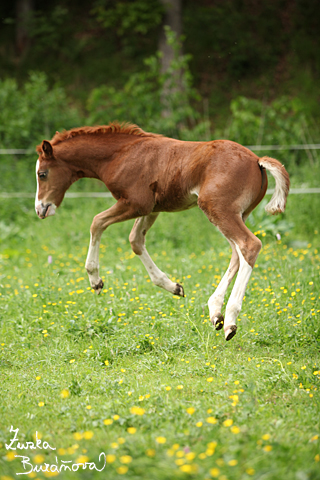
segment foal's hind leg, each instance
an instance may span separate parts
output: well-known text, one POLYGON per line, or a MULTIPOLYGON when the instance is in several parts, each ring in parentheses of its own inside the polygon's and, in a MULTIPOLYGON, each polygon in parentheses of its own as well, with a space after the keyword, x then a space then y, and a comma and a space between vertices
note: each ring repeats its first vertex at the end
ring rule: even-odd
POLYGON ((239 257, 234 245, 231 241, 230 243, 232 250, 232 255, 228 269, 224 275, 215 291, 211 296, 208 302, 209 312, 211 321, 217 330, 220 330, 223 326, 224 322, 224 318, 221 311, 223 305, 224 299, 227 289, 239 268, 239 257))
POLYGON ((247 230, 242 237, 238 237, 235 241, 235 245, 240 259, 240 266, 236 281, 233 288, 226 307, 225 321, 224 328, 226 340, 229 340, 235 335, 237 327, 236 326, 236 319, 241 309, 243 299, 248 282, 250 278, 255 261, 261 248, 261 241, 256 237, 247 229, 247 230))
POLYGON ((219 229, 234 247, 238 255, 240 264, 238 275, 226 307, 226 312, 224 322, 224 330, 226 340, 230 340, 236 333, 237 328, 236 323, 236 319, 241 309, 243 299, 248 282, 255 262, 261 248, 261 242, 245 225, 241 215, 227 209, 226 205, 218 211, 213 206, 215 202, 203 200, 204 194, 198 201, 200 207, 206 214, 211 222, 219 228, 219 229))
POLYGON ((151 213, 149 215, 136 219, 132 230, 129 237, 132 249, 134 252, 140 259, 144 265, 153 283, 158 286, 161 287, 175 295, 184 296, 184 292, 183 288, 180 284, 172 282, 154 263, 148 253, 145 246, 145 236, 148 230, 153 224, 159 214, 157 213, 151 213))

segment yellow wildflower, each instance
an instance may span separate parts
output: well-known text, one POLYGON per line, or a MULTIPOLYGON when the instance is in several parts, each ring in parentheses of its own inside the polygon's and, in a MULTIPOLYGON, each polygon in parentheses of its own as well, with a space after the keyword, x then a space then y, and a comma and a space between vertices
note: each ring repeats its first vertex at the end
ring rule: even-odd
POLYGON ((213 417, 209 417, 206 419, 207 423, 211 424, 215 424, 219 421, 215 418, 213 417))
POLYGON ((44 462, 45 458, 45 456, 40 454, 37 455, 36 454, 33 458, 33 461, 37 464, 42 464, 44 462))
POLYGON ((128 469, 128 467, 126 466, 121 466, 117 468, 117 472, 120 474, 124 474, 127 473, 128 469))
POLYGON ((113 420, 111 419, 106 419, 102 422, 106 425, 111 425, 113 422, 113 420))
POLYGON ((272 450, 272 446, 270 445, 266 445, 263 449, 264 451, 269 452, 272 450))
POLYGON ((156 451, 153 449, 147 449, 146 451, 146 455, 150 457, 154 457, 156 455, 156 451))
POLYGON ((156 442, 160 444, 162 444, 166 443, 166 438, 162 436, 160 436, 156 438, 156 442))
POLYGON ((253 468, 247 468, 246 471, 247 474, 251 476, 254 475, 255 471, 253 468))
POLYGON ((232 426, 231 429, 230 429, 233 434, 237 434, 240 433, 240 428, 237 426, 232 426))
POLYGON ((116 456, 113 454, 110 454, 106 455, 106 462, 108 463, 112 463, 116 460, 116 456))
POLYGON ((223 424, 225 427, 229 427, 232 426, 233 422, 233 421, 232 419, 228 419, 224 421, 223 424))
POLYGON ((195 408, 194 407, 190 407, 186 409, 186 412, 191 415, 195 412, 195 408))
POLYGON ((76 463, 80 464, 84 464, 89 461, 89 457, 84 455, 79 456, 76 460, 76 463))
POLYGON ((217 468, 213 468, 211 469, 210 470, 210 474, 213 478, 217 478, 219 476, 220 472, 221 471, 217 468))
POLYGON ((131 463, 132 461, 132 457, 128 455, 124 455, 120 457, 120 462, 126 464, 131 463))
POLYGON ((130 411, 132 414, 141 416, 144 415, 145 411, 144 409, 136 406, 134 406, 130 408, 130 411))

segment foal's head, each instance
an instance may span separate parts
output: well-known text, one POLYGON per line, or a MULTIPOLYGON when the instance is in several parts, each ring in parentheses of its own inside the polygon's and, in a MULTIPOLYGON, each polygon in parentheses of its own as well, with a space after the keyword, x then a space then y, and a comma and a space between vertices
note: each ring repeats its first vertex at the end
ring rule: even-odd
POLYGON ((67 163, 63 162, 55 157, 52 145, 49 141, 44 140, 41 145, 37 149, 39 156, 36 166, 37 190, 35 201, 35 209, 38 216, 42 219, 55 214, 55 210, 61 203, 64 197, 66 191, 72 183, 72 172, 67 163))

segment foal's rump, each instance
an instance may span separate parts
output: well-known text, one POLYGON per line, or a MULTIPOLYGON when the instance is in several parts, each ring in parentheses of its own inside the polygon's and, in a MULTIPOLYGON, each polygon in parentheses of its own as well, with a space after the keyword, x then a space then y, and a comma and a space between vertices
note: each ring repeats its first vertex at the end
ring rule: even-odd
POLYGON ((241 215, 250 213, 261 200, 265 194, 267 187, 267 178, 265 174, 259 166, 259 158, 252 152, 248 149, 234 142, 225 140, 211 141, 212 152, 206 163, 202 180, 199 190, 199 196, 198 203, 200 208, 206 212, 210 212, 212 222, 215 216, 222 218, 226 217, 230 213, 241 215))

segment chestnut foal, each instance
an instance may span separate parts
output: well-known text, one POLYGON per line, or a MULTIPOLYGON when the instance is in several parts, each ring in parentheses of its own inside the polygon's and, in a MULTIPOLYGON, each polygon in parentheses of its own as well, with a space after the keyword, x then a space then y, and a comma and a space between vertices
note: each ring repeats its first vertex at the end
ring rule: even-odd
POLYGON ((227 140, 204 142, 193 142, 181 141, 145 132, 135 125, 114 123, 107 126, 84 127, 56 133, 50 142, 45 140, 36 148, 39 155, 36 168, 37 188, 35 207, 38 216, 42 219, 54 214, 71 184, 83 177, 90 177, 102 180, 117 201, 112 207, 94 217, 90 230, 91 236, 86 266, 92 288, 99 294, 104 285, 99 275, 99 246, 102 233, 111 224, 132 219, 136 219, 129 238, 133 250, 142 261, 153 283, 176 295, 184 296, 183 287, 172 281, 154 264, 145 247, 145 235, 160 213, 181 211, 198 205, 212 222, 228 240, 233 251, 230 264, 218 287, 208 301, 211 322, 218 330, 224 326, 225 340, 230 340, 236 333, 236 318, 240 311, 247 284, 262 243, 245 225, 245 221, 252 210, 259 204, 267 190, 267 178, 265 168, 274 176, 276 185, 274 194, 266 207, 267 212, 274 214, 284 211, 289 188, 289 177, 284 167, 277 160, 267 157, 260 158, 243 146, 227 140), (238 270, 238 275, 226 307, 225 320, 221 312, 227 288, 238 270))

